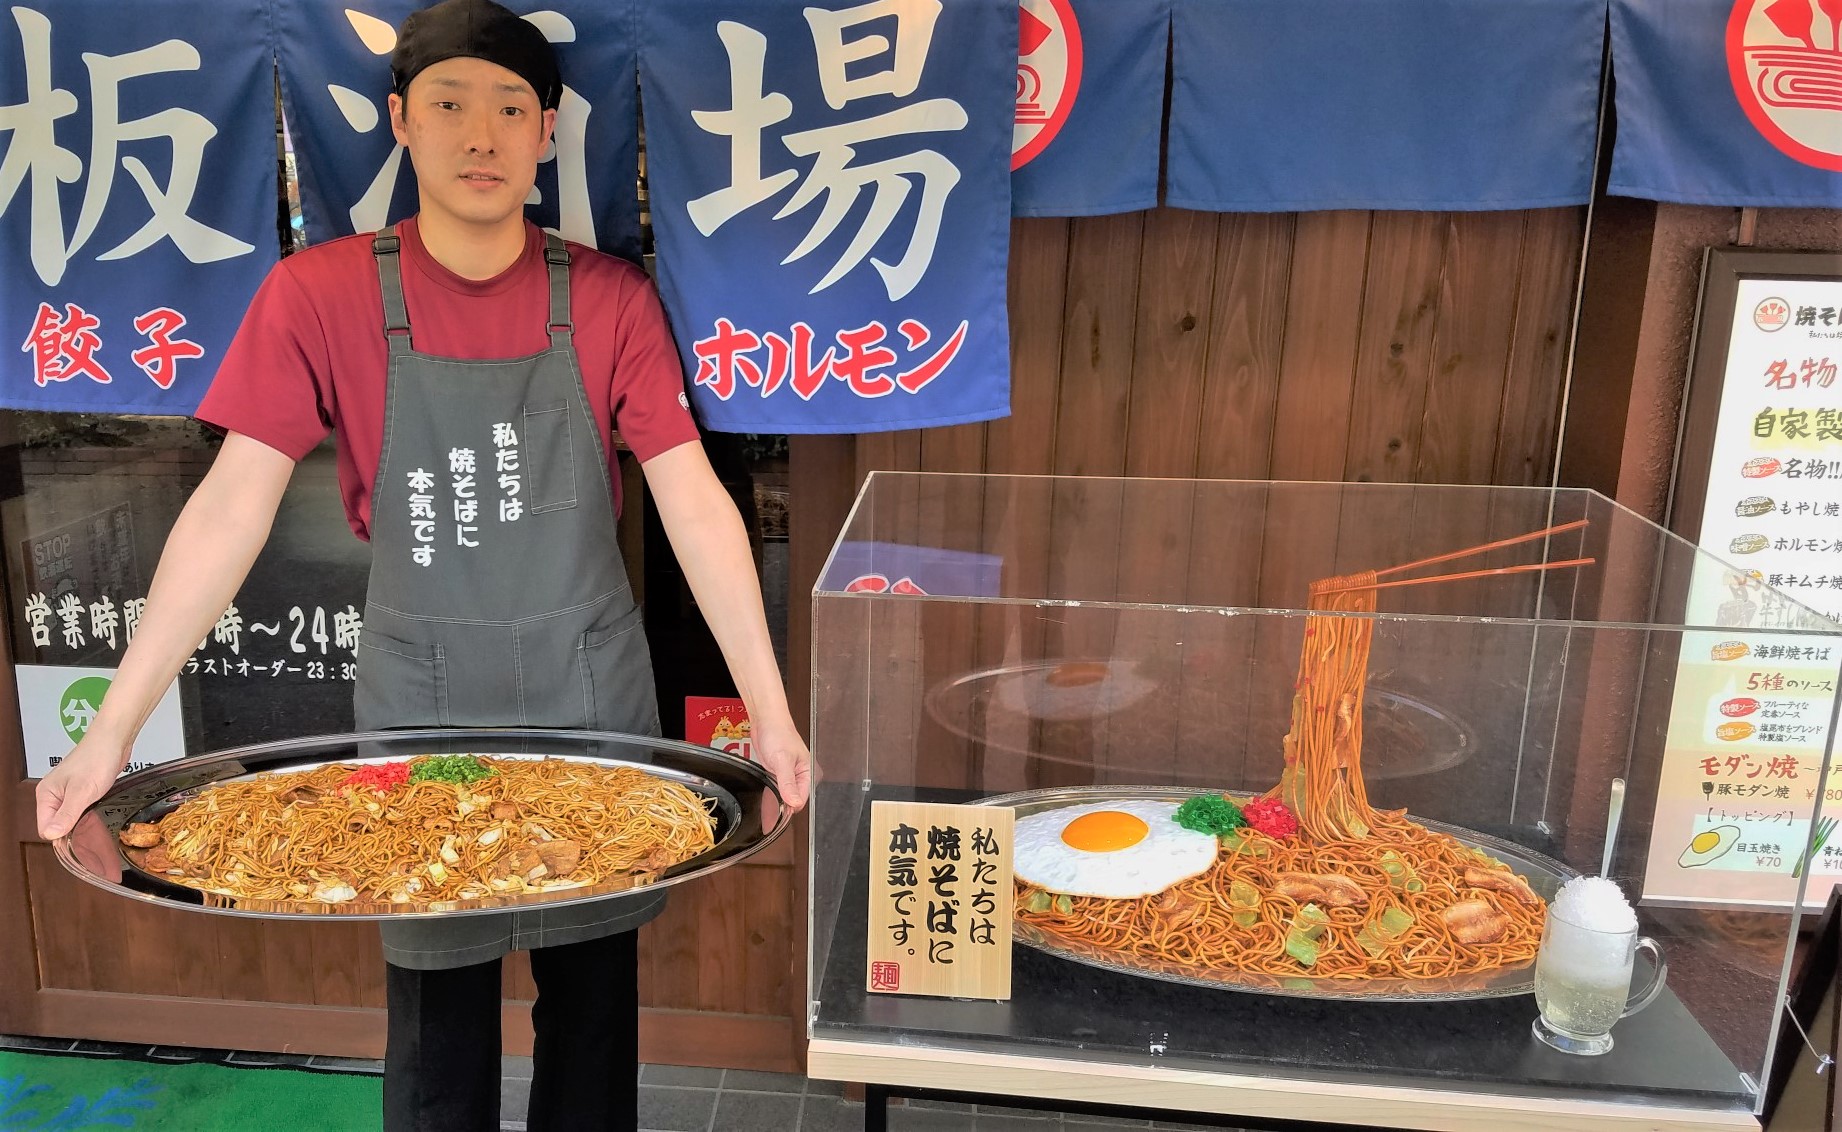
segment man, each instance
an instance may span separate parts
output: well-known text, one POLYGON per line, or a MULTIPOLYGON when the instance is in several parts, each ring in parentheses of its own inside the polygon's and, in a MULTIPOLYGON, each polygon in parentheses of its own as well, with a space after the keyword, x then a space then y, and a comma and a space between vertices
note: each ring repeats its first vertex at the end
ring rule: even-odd
MULTIPOLYGON (((178 518, 151 586, 146 613, 87 737, 38 787, 38 824, 44 837, 60 836, 114 782, 154 704, 234 595, 263 544, 294 465, 332 431, 348 522, 373 548, 354 704, 359 728, 527 724, 658 733, 648 652, 615 540, 616 486, 608 450, 614 426, 640 461, 668 536, 748 707, 757 751, 793 808, 805 801, 810 761, 784 698, 743 525, 699 446, 665 320, 649 281, 633 266, 542 233, 522 215, 563 87, 551 47, 534 27, 490 0, 446 0, 405 20, 392 60, 391 121, 417 172, 421 211, 389 232, 338 240, 283 260, 261 287, 197 416, 227 433, 215 463, 178 518)), ((638 995, 633 930, 659 912, 662 897, 635 897, 562 909, 385 927, 389 1016, 385 1087, 385 1127, 449 1132, 498 1127, 500 957, 528 947, 538 990, 531 1129, 635 1127, 638 995)))

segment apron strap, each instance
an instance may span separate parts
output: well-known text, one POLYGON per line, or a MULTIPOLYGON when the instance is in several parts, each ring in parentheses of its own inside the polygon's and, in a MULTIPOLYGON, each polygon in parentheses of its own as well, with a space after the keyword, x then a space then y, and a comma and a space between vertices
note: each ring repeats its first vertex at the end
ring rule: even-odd
POLYGON ((377 266, 385 316, 384 330, 390 355, 408 354, 412 349, 410 331, 400 270, 400 238, 388 230, 381 230, 374 234, 373 251, 377 266))
POLYGON ((571 345, 573 330, 570 314, 570 296, 568 270, 570 255, 561 237, 545 230, 545 257, 548 268, 549 290, 549 316, 548 329, 553 350, 567 348, 571 345))

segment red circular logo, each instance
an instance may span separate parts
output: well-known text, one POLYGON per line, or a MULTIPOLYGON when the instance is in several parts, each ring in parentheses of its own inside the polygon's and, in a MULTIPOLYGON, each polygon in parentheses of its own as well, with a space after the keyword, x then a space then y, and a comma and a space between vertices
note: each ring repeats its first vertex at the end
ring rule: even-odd
POLYGON ((1020 32, 1012 164, 1012 170, 1022 167, 1046 148, 1062 127, 1076 99, 1082 72, 1082 42, 1070 0, 1019 0, 1020 32))
POLYGON ((1842 8, 1830 0, 1736 0, 1727 27, 1726 50, 1730 77, 1741 106, 1757 130, 1777 149, 1798 162, 1833 171, 1842 171, 1842 8))
POLYGON ((1774 332, 1780 330, 1789 323, 1791 312, 1787 301, 1778 297, 1772 297, 1761 301, 1755 308, 1753 319, 1757 328, 1766 332, 1774 332))

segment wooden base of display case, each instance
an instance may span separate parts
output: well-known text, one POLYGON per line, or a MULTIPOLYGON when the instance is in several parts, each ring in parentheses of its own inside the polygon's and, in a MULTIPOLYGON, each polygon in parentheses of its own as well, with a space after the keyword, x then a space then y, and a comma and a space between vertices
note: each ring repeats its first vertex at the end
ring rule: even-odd
POLYGON ((1761 1132, 1761 1122, 1750 1113, 1683 1109, 1657 1105, 1556 1099, 1422 1088, 1405 1088, 1197 1071, 1121 1063, 1002 1054, 924 1046, 816 1038, 808 1046, 808 1074, 814 1078, 931 1090, 1213 1114, 1253 1119, 1452 1132, 1551 1132, 1559 1128, 1582 1132, 1761 1132))

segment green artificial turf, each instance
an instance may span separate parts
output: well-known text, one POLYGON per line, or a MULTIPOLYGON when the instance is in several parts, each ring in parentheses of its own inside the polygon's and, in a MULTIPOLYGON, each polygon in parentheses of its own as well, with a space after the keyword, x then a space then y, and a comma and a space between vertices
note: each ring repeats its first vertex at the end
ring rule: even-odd
POLYGON ((380 1077, 273 1069, 244 1069, 201 1063, 165 1064, 124 1059, 54 1056, 0 1050, 0 1132, 75 1132, 94 1129, 170 1130, 188 1132, 263 1132, 275 1128, 293 1132, 367 1132, 381 1128, 381 1081, 380 1077))

